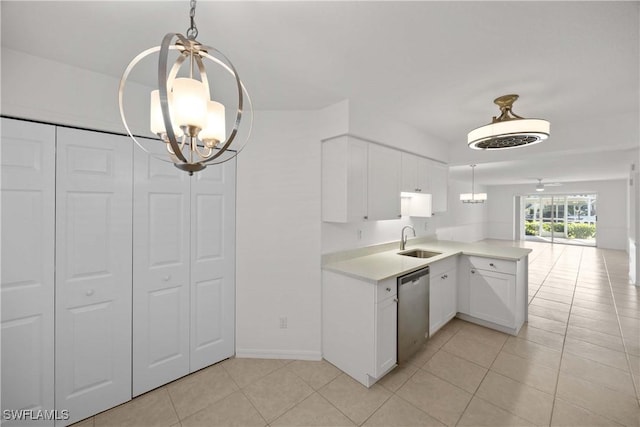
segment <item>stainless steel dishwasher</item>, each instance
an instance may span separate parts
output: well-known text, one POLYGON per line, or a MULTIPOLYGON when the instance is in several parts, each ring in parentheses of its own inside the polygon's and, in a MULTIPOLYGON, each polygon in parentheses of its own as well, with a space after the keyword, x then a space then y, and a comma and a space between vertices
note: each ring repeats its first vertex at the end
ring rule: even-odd
POLYGON ((399 364, 405 362, 409 359, 418 351, 428 338, 429 326, 429 266, 404 276, 398 277, 398 293, 397 352, 397 359, 399 364))

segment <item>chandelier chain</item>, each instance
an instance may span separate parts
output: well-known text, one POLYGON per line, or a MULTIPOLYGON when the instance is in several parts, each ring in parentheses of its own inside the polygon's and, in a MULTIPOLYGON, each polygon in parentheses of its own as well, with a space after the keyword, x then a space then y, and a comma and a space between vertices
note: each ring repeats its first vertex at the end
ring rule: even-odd
POLYGON ((190 0, 190 26, 186 33, 187 36, 189 40, 194 40, 197 38, 198 34, 198 30, 196 26, 195 20, 195 16, 196 0, 190 0))

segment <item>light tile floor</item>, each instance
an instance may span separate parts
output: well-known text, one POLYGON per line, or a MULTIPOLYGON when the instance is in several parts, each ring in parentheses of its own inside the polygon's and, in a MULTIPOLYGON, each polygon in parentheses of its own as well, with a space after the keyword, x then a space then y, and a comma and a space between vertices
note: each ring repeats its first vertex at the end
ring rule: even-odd
MULTIPOLYGON (((529 426, 640 426, 640 290, 627 284, 627 261, 625 252, 583 247, 555 245, 523 241, 520 246, 532 248, 529 260, 529 320, 517 338, 455 319, 438 332, 408 364, 397 368, 368 390, 325 361, 313 362, 307 361, 230 359, 178 380, 78 424, 84 426, 354 426, 529 426)), ((496 244, 511 245, 515 242, 492 241, 496 244)))

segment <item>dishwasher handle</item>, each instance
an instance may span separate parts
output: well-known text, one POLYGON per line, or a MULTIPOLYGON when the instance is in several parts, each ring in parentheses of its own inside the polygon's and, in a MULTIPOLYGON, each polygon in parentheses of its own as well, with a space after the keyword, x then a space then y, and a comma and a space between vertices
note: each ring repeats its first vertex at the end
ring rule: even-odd
POLYGON ((417 271, 401 277, 397 280, 399 280, 399 285, 402 285, 410 282, 414 282, 425 276, 429 276, 429 268, 428 266, 424 268, 417 271))

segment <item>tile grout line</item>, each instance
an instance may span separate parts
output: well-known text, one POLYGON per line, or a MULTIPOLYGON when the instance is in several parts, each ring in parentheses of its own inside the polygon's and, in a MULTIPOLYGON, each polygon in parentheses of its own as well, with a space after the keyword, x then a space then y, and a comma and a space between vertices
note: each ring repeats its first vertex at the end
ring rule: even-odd
MULTIPOLYGON (((441 350, 446 352, 443 348, 446 344, 458 334, 464 327, 460 327, 445 341, 429 359, 422 364, 422 366, 418 366, 415 372, 411 375, 408 378, 395 392, 392 392, 392 396, 395 396, 413 407, 421 412, 443 424, 443 425, 447 425, 439 419, 413 404, 413 403, 408 401, 401 396, 397 395, 397 391, 399 391, 404 385, 410 381, 412 377, 416 375, 420 370, 423 370, 423 367, 441 350)), ((440 379, 456 387, 461 388, 432 373, 425 370, 425 372, 435 376, 440 379)), ((371 414, 363 424, 376 412, 379 408, 371 414)))
MULTIPOLYGON (((253 402, 245 392, 243 388, 239 386, 239 385, 233 376, 225 366, 221 365, 227 374, 238 388, 238 389, 247 400, 251 405, 259 416, 264 420, 266 427, 268 427, 270 424, 263 415, 258 409, 253 402)), ((258 381, 265 376, 262 376, 254 381, 258 381)), ((271 372, 266 374, 269 375, 271 372)), ((248 384, 247 387, 250 385, 252 384, 248 384)), ((277 370, 271 371, 275 372, 277 370)))
MULTIPOLYGON (((507 342, 508 338, 506 338, 493 360, 491 364, 487 369, 487 371, 484 375, 482 379, 478 384, 475 390, 472 394, 471 398, 467 404, 464 409, 460 414, 455 424, 456 427, 459 424, 468 408, 471 403, 475 397, 482 384, 491 370, 491 368, 495 362, 498 356, 502 351, 507 342)), ((510 413, 521 418, 520 416, 509 411, 505 409, 505 411, 510 413)), ((495 406, 498 406, 490 402, 489 402, 487 402, 495 406)), ((479 399, 483 399, 479 396, 478 397, 479 399)), ((500 408, 503 409, 505 408, 500 408)))
MULTIPOLYGON (((551 412, 549 422, 550 427, 553 419, 553 418, 557 396, 559 380, 560 375, 565 351, 565 347, 569 324, 570 320, 578 282, 578 280, 580 273, 580 268, 582 264, 582 260, 584 252, 584 249, 580 249, 580 258, 578 262, 578 268, 575 279, 573 292, 571 302, 569 309, 569 314, 565 328, 565 332, 563 337, 561 353, 560 358, 560 362, 558 366, 558 370, 554 389, 553 394, 553 398, 551 412)), ((552 269, 555 267, 555 263, 552 267, 552 269)))
POLYGON ((620 333, 626 361, 627 361, 627 368, 628 368, 632 383, 636 396, 636 401, 640 407, 640 392, 636 385, 636 381, 634 380, 635 374, 632 368, 631 362, 629 356, 629 352, 626 343, 620 320, 620 316, 618 312, 617 305, 612 285, 608 267, 604 253, 603 252, 602 257, 604 264, 610 291, 613 302, 613 305, 616 316, 617 323, 620 333))

